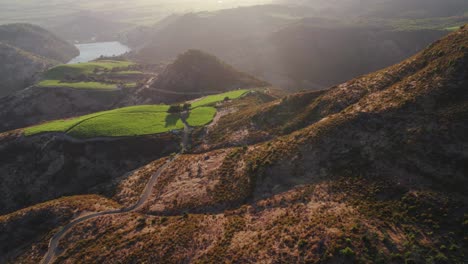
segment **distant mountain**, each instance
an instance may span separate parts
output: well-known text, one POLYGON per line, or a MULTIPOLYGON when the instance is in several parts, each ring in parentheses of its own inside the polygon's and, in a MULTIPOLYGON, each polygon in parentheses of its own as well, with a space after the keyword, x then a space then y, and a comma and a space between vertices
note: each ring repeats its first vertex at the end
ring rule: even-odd
POLYGON ((276 84, 284 82, 283 74, 281 70, 281 66, 276 59, 275 48, 268 39, 271 34, 280 28, 305 16, 309 10, 305 9, 266 5, 264 6, 246 7, 210 12, 191 13, 165 20, 155 26, 151 38, 146 37, 146 42, 143 47, 135 51, 134 59, 150 62, 159 62, 175 58, 179 54, 190 49, 198 49, 212 54, 240 70, 271 82, 275 81, 276 84))
POLYGON ((321 23, 315 19, 305 19, 299 23, 283 28, 274 34, 271 41, 277 46, 280 64, 284 66, 285 73, 297 86, 307 88, 314 88, 329 87, 363 74, 381 69, 415 54, 434 41, 449 33, 442 30, 427 30, 423 29, 407 31, 397 30, 386 27, 362 26, 346 26, 339 23, 335 25, 321 23))
POLYGON ((237 101, 226 102, 218 107, 218 115, 209 126, 184 133, 195 143, 190 153, 167 156, 114 179, 107 172, 114 166, 118 173, 129 164, 163 153, 156 143, 164 139, 131 137, 110 143, 103 141, 76 142, 52 135, 25 138, 19 130, 0 134, 0 153, 7 161, 0 163, 1 201, 13 208, 47 197, 61 197, 65 187, 72 194, 98 191, 118 204, 98 196, 80 196, 50 201, 0 217, 0 246, 9 262, 40 262, 46 254, 50 239, 58 232, 68 232, 51 249, 56 256, 52 261, 101 263, 114 259, 127 263, 222 263, 228 261, 235 263, 410 263, 466 263, 466 239, 468 200, 468 132, 468 26, 434 43, 424 50, 396 65, 356 78, 327 90, 293 94, 277 100, 266 98, 266 92, 252 92, 237 101), (114 211, 119 207, 130 208, 145 189, 145 181, 150 191, 136 211, 114 211), (102 212, 78 224, 70 224, 72 211, 78 216, 90 211, 102 212), (41 228, 31 230, 30 222, 41 228))
MULTIPOLYGON (((396 18, 382 21, 367 17, 332 19, 310 7, 267 5, 189 14, 169 19, 154 29, 152 38, 141 38, 147 43, 141 48, 137 49, 133 57, 138 60, 149 62, 159 62, 173 58, 188 49, 198 49, 211 53, 242 71, 258 77, 280 87, 295 89, 323 89, 363 74, 389 66, 419 51, 448 32, 439 26, 437 30, 430 30, 418 28, 409 30, 400 27, 396 18)), ((144 32, 151 34, 147 27, 144 32)))
POLYGON ((152 87, 154 88, 184 93, 194 93, 199 92, 201 93, 213 91, 219 92, 232 90, 240 88, 265 86, 267 84, 247 74, 238 71, 231 66, 223 62, 216 57, 198 50, 190 50, 182 54, 159 75, 152 87))
POLYGON ((7 95, 31 85, 39 79, 41 73, 54 65, 67 62, 72 58, 79 55, 79 51, 72 45, 60 39, 51 33, 37 26, 26 24, 9 24, 9 25, 0 25, 0 97, 7 95))
POLYGON ((330 0, 326 1, 322 0, 276 0, 275 3, 284 4, 304 5, 321 11, 325 15, 334 15, 341 14, 347 16, 364 16, 368 17, 395 18, 419 18, 442 17, 458 16, 463 15, 468 9, 468 3, 463 0, 330 0))
POLYGON ((50 30, 62 38, 73 43, 78 42, 84 43, 89 42, 97 42, 114 41, 118 40, 123 33, 130 27, 130 25, 101 18, 95 15, 89 14, 77 14, 55 26, 50 28, 50 30))
POLYGON ((80 54, 76 47, 59 38, 52 33, 40 27, 29 24, 9 24, 0 26, 0 42, 2 42, 40 56, 63 63, 67 62, 80 54))

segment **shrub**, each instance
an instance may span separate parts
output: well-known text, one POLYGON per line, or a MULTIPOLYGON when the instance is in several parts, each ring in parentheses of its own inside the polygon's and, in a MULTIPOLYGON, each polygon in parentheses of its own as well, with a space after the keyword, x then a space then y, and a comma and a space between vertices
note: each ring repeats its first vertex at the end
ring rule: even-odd
POLYGON ((345 256, 347 257, 351 257, 355 255, 355 252, 349 247, 347 247, 345 248, 341 250, 340 249, 340 254, 345 256))
POLYGON ((448 259, 443 253, 439 252, 435 257, 434 259, 435 259, 437 263, 444 263, 448 261, 448 259))
POLYGON ((182 109, 180 105, 171 105, 168 110, 168 113, 180 113, 182 109))
POLYGON ((297 244, 299 248, 303 248, 307 245, 307 241, 303 239, 301 239, 297 242, 299 243, 297 244))

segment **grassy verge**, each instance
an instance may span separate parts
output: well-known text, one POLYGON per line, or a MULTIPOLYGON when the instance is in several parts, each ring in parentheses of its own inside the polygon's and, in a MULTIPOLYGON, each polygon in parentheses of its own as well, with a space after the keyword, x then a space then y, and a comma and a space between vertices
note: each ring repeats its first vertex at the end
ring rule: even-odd
POLYGON ((248 90, 234 90, 236 91, 232 91, 220 94, 212 95, 204 97, 199 100, 192 103, 192 108, 196 108, 196 107, 212 105, 222 101, 226 98, 231 99, 236 99, 250 91, 248 90))
POLYGON ((113 90, 117 88, 117 85, 113 84, 109 84, 97 82, 63 82, 59 80, 43 80, 45 81, 41 81, 38 85, 40 87, 52 87, 50 88, 59 87, 69 88, 82 89, 94 89, 109 90, 113 90))

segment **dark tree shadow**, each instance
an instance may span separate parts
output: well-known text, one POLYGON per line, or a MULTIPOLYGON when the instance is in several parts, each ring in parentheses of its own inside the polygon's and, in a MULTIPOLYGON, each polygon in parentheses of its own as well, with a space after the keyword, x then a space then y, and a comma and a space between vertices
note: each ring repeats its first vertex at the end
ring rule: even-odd
POLYGON ((170 114, 166 116, 165 123, 165 127, 168 127, 175 126, 177 122, 179 119, 179 114, 170 114))

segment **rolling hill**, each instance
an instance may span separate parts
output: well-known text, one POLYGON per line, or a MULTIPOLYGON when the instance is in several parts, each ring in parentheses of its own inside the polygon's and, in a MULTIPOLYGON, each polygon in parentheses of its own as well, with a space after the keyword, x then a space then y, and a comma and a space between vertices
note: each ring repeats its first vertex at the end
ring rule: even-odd
POLYGON ((223 62, 216 57, 198 50, 190 50, 182 54, 159 75, 152 87, 158 89, 181 93, 208 93, 211 91, 219 92, 232 90, 241 87, 253 87, 266 86, 268 84, 244 73, 238 71, 231 66, 223 62))
POLYGON ((163 70, 159 73, 151 85, 143 87, 137 91, 124 102, 126 104, 136 104, 141 103, 150 104, 161 103, 170 104, 176 102, 188 101, 206 95, 221 93, 232 90, 241 89, 245 89, 270 86, 268 83, 236 69, 232 66, 224 62, 215 56, 199 50, 188 50, 178 55, 176 59, 165 66, 163 70))
MULTIPOLYGON (((82 187, 72 193, 91 193, 91 174, 98 175, 109 163, 121 172, 123 168, 115 162, 135 162, 147 164, 111 182, 116 173, 97 183, 101 193, 128 209, 116 212, 117 205, 104 198, 88 197, 78 204, 80 197, 71 197, 66 200, 53 200, 65 210, 90 210, 107 212, 66 227, 63 233, 55 233, 65 222, 59 219, 54 227, 46 218, 39 218, 24 213, 49 210, 51 203, 37 205, 2 217, 0 221, 6 227, 19 226, 25 222, 35 220, 44 227, 32 235, 15 228, 5 228, 4 236, 16 238, 11 245, 3 241, 1 247, 15 253, 7 259, 13 262, 37 263, 49 255, 55 263, 109 263, 116 259, 126 263, 220 263, 228 260, 235 263, 406 263, 465 263, 467 254, 466 241, 468 201, 467 193, 468 105, 468 26, 434 43, 421 52, 391 67, 353 79, 340 85, 318 92, 305 92, 275 99, 268 90, 219 104, 217 116, 210 125, 198 128, 188 134, 195 144, 189 153, 169 156, 148 145, 136 147, 136 138, 127 138, 125 144, 99 142, 72 142, 44 135, 31 138, 22 136, 22 130, 1 134, 0 141, 9 160, 2 164, 2 171, 16 171, 16 177, 7 177, 1 195, 16 197, 8 201, 20 201, 40 192, 51 197, 60 196, 60 185, 82 187), (152 190, 136 210, 130 210, 142 191, 152 190), (54 234, 59 234, 58 247, 48 248, 44 246, 54 234), (32 177, 29 171, 38 167, 32 160, 42 163, 42 176, 32 177), (61 177, 58 171, 69 166, 87 177, 66 173, 61 177), (34 155, 47 147, 48 157, 34 155), (110 152, 98 152, 98 146, 112 148, 110 152), (93 202, 102 209, 90 208, 87 201, 93 202), (20 163, 15 153, 23 153, 20 163)), ((149 145, 150 138, 138 138, 149 145)))
POLYGON ((179 103, 198 98, 202 96, 237 89, 245 89, 261 87, 269 84, 237 70, 211 55, 197 51, 183 53, 180 58, 171 64, 163 66, 148 64, 142 64, 130 61, 102 60, 87 63, 60 65, 52 68, 40 76, 41 80, 31 87, 0 99, 0 131, 6 131, 57 119, 69 118, 119 107, 148 104, 166 104, 179 103), (206 74, 207 70, 216 74, 206 74))

